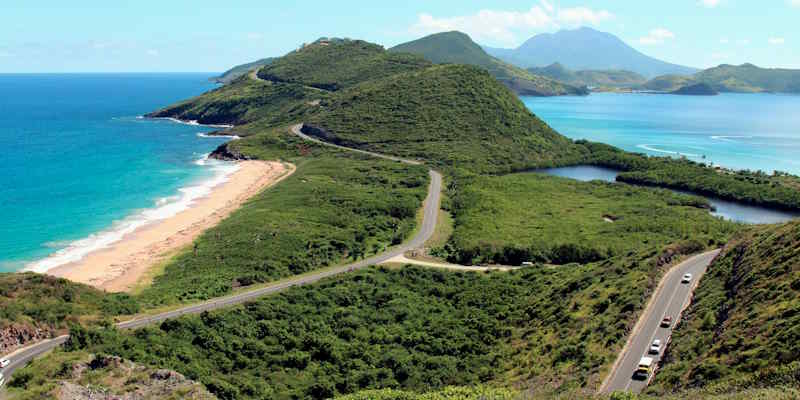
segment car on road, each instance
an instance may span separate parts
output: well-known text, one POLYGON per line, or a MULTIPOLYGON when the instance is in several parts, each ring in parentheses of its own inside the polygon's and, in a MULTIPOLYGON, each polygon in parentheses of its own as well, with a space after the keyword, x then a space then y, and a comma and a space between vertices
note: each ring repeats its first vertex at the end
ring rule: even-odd
POLYGON ((652 343, 649 349, 649 354, 653 354, 658 355, 659 353, 660 355, 662 343, 661 345, 661 340, 657 339, 655 339, 652 343))
POLYGON ((640 378, 644 378, 645 380, 649 376, 652 371, 653 366, 654 362, 653 358, 649 357, 642 357, 639 363, 638 363, 636 371, 634 372, 634 376, 640 378))
POLYGON ((10 362, 7 358, 4 358, 0 359, 0 368, 4 368, 8 366, 10 363, 10 362))
POLYGON ((691 282, 693 277, 691 273, 688 273, 683 275, 681 282, 685 284, 691 282))
POLYGON ((668 315, 665 315, 662 320, 660 324, 661 327, 663 328, 667 328, 671 327, 672 323, 672 317, 668 315))

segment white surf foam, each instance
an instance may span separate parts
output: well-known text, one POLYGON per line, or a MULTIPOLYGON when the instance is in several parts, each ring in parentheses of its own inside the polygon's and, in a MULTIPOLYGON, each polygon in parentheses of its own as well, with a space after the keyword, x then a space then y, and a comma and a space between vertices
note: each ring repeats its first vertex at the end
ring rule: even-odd
MULTIPOLYGON (((151 117, 146 119, 159 120, 165 120, 181 124, 193 126, 197 126, 217 128, 222 128, 229 129, 234 127, 234 125, 226 124, 202 124, 195 120, 181 120, 176 118, 168 117, 151 117)), ((138 119, 144 119, 144 116, 139 116, 138 119)))
POLYGON ((690 157, 701 157, 700 155, 692 153, 687 153, 667 150, 656 148, 657 145, 653 144, 641 144, 636 146, 637 147, 646 150, 660 153, 690 157))
POLYGON ((196 162, 200 165, 208 166, 214 172, 211 178, 179 189, 177 195, 161 198, 156 200, 153 208, 135 212, 130 216, 120 221, 113 223, 111 228, 91 235, 83 239, 75 241, 46 258, 26 264, 24 270, 42 273, 59 266, 79 261, 92 252, 106 248, 121 240, 127 235, 142 227, 173 216, 191 207, 197 200, 210 194, 213 189, 229 180, 230 175, 239 169, 238 165, 234 163, 208 159, 208 154, 196 162))
POLYGON ((754 136, 736 135, 714 135, 716 136, 711 136, 711 139, 729 142, 737 142, 737 141, 733 139, 752 139, 753 137, 754 136))
POLYGON ((204 133, 198 133, 197 136, 201 138, 227 138, 233 140, 237 140, 241 139, 241 137, 237 135, 211 135, 204 133))

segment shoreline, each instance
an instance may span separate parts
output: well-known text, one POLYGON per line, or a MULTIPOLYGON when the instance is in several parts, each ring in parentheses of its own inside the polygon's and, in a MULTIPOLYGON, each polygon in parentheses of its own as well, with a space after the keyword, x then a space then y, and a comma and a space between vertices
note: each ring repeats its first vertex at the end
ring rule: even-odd
POLYGON ((288 176, 294 171, 294 167, 277 162, 255 161, 243 161, 235 164, 236 169, 223 177, 219 183, 210 187, 207 193, 190 201, 185 208, 165 218, 153 220, 124 233, 118 240, 110 244, 88 252, 77 260, 55 266, 39 272, 86 284, 111 292, 122 292, 131 290, 151 268, 164 261, 177 251, 189 245, 205 231, 219 223, 249 199, 288 176))

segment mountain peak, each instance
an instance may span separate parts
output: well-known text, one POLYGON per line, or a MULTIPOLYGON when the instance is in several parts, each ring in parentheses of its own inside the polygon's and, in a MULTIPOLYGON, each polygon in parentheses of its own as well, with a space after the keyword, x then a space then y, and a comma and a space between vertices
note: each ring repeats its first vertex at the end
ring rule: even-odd
POLYGON ((546 66, 557 62, 572 70, 625 70, 635 72, 647 77, 669 74, 694 74, 698 69, 668 63, 643 54, 612 34, 587 27, 580 28, 536 35, 525 42, 518 48, 514 50, 485 48, 490 54, 505 61, 525 68, 546 66))

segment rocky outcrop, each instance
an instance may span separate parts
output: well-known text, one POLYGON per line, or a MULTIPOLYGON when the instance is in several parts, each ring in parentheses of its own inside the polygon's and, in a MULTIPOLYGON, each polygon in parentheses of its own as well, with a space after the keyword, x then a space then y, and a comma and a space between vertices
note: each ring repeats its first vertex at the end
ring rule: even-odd
POLYGON ((209 158, 226 161, 230 161, 247 160, 251 159, 251 158, 241 153, 237 150, 230 147, 228 143, 221 145, 214 150, 209 156, 209 158))
POLYGON ((112 356, 96 356, 85 362, 73 364, 70 372, 71 376, 66 380, 59 381, 52 394, 58 400, 115 400, 176 399, 212 400, 217 399, 200 384, 188 379, 181 374, 174 371, 161 369, 151 370, 143 366, 112 356), (92 372, 92 383, 84 382, 84 377, 88 371, 92 372), (107 372, 102 379, 97 380, 98 372, 107 372))
POLYGON ((54 332, 48 328, 42 328, 34 326, 21 324, 14 324, 0 329, 0 354, 8 354, 20 348, 39 341, 53 337, 54 332))

